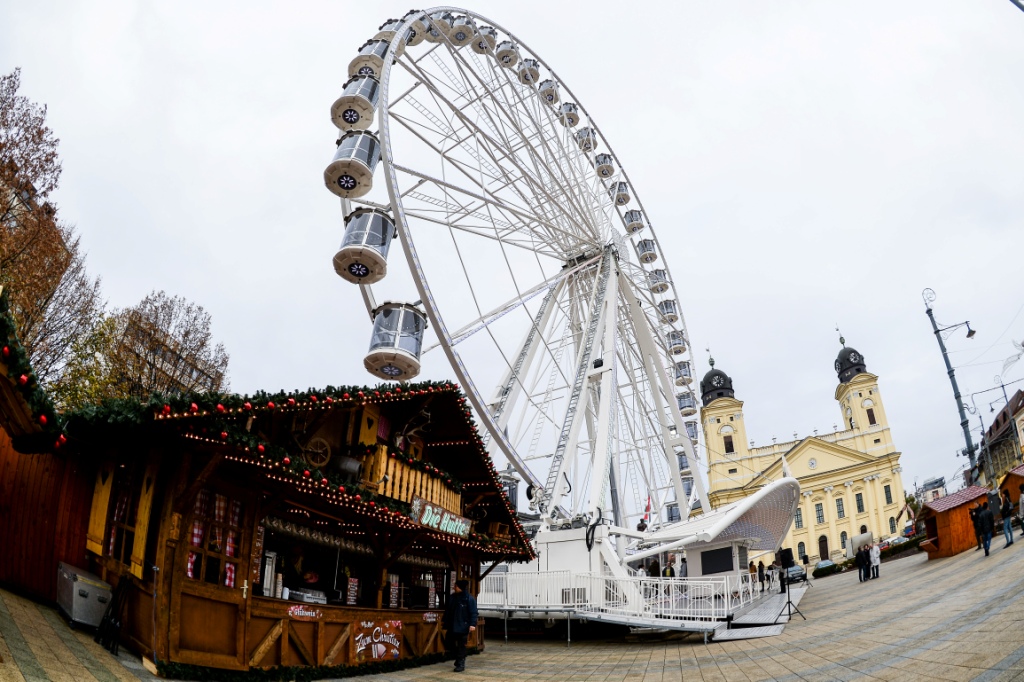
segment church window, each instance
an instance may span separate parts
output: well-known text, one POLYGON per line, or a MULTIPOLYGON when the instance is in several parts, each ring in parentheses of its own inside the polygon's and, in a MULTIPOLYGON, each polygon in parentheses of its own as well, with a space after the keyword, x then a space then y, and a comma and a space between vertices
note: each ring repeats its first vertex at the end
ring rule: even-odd
POLYGON ((857 512, 859 514, 865 512, 863 497, 863 493, 856 493, 855 497, 857 512))
POLYGON ((867 414, 869 425, 877 425, 877 422, 873 408, 867 408, 867 414))
POLYGON ((721 423, 721 419, 720 418, 716 418, 716 423, 721 423))
POLYGON ((846 531, 842 531, 840 536, 841 544, 841 548, 845 550, 847 546, 848 536, 846 531))
POLYGON ((733 469, 729 469, 728 472, 730 474, 736 474, 738 473, 738 469, 736 468, 731 468, 733 469))
POLYGON ((894 503, 893 502, 891 487, 890 485, 884 485, 884 492, 887 505, 894 503))
POLYGON ((796 529, 802 529, 803 527, 802 509, 798 508, 795 513, 795 520, 794 524, 796 529))
POLYGON ((860 530, 860 534, 864 534, 868 532, 867 529, 866 525, 861 525, 860 530))
POLYGON ((894 517, 890 517, 889 520, 890 533, 896 533, 896 521, 894 517))
POLYGON ((735 452, 734 448, 733 439, 732 435, 725 435, 724 438, 724 450, 726 454, 730 454, 735 452))
POLYGON ((855 427, 854 420, 851 418, 849 419, 850 429, 854 429, 855 427))
POLYGON ((799 543, 798 544, 798 556, 801 558, 806 555, 806 552, 805 543, 801 542, 799 543))
POLYGON ((879 444, 881 443, 881 439, 874 439, 874 444, 879 444))
POLYGON ((816 524, 824 524, 824 518, 823 503, 815 503, 816 524))
POLYGON ((837 518, 841 519, 845 518, 844 500, 841 498, 836 498, 837 518))
POLYGON ((872 395, 873 393, 873 391, 871 390, 869 390, 869 395, 872 395))

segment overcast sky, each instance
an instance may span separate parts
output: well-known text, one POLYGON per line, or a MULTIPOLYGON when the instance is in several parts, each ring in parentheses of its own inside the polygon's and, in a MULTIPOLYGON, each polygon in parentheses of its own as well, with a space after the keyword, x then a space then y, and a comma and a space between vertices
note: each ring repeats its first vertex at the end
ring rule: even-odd
MULTIPOLYGON (((471 8, 508 28, 555 68, 596 121, 628 172, 666 251, 695 348, 710 345, 718 367, 732 376, 756 445, 832 430, 842 417, 834 398, 837 324, 879 379, 907 488, 934 475, 950 476, 966 461, 954 455, 964 445, 951 389, 919 295, 925 286, 936 290, 935 315, 944 325, 969 320, 979 334, 968 342, 960 330, 947 341, 964 395, 988 389, 1024 333, 1024 124, 1024 14, 1007 0, 617 3, 613 2, 480 2, 471 8)), ((360 298, 330 267, 343 228, 337 202, 321 185, 336 133, 327 113, 346 78, 347 63, 383 20, 410 9, 403 3, 16 2, 0 0, 0 72, 22 67, 23 94, 49 106, 49 123, 60 139, 64 171, 57 199, 63 219, 76 224, 112 306, 130 305, 155 288, 195 300, 213 313, 215 335, 231 353, 231 387, 240 392, 375 381, 361 367, 371 328, 360 298)), ((1003 401, 999 389, 975 397, 986 427, 1003 401)), ((1024 378, 1024 360, 1005 374, 1007 382, 1024 378)), ((697 374, 708 369, 701 349, 697 374)))

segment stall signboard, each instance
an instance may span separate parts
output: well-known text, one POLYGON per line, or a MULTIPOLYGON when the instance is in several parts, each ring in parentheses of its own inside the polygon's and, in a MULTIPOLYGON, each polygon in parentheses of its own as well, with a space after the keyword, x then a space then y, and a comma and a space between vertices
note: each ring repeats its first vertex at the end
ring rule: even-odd
POLYGON ((463 538, 468 538, 470 530, 470 520, 452 513, 439 506, 414 495, 411 507, 410 518, 417 523, 428 528, 451 534, 463 538))
POLYGON ((349 578, 348 580, 346 598, 346 604, 352 606, 356 605, 359 589, 359 580, 356 578, 349 578))
POLYGON ((319 621, 323 616, 323 611, 303 604, 296 604, 289 607, 288 612, 289 617, 293 620, 312 621, 319 621))
POLYGON ((402 637, 402 621, 395 620, 393 621, 362 621, 358 623, 355 637, 356 657, 358 662, 374 660, 396 659, 400 657, 402 637))

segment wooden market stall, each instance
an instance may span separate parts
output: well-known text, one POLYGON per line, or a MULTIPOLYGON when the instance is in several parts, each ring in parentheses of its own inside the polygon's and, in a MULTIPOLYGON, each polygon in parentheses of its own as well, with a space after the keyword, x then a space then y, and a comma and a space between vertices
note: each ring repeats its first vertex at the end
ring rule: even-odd
POLYGON ((1018 509, 1021 501, 1021 486, 1024 485, 1024 463, 1008 471, 1000 484, 1000 493, 1002 496, 1002 491, 1009 491, 1012 503, 1014 504, 1015 509, 1018 509))
MULTIPOLYGON (((32 380, 19 384, 6 366, 0 384, 0 420, 7 435, 0 434, 0 485, 14 472, 49 467, 57 482, 30 488, 7 484, 5 506, 53 504, 45 522, 34 527, 31 538, 10 523, 0 526, 6 548, 60 547, 33 554, 32 565, 8 571, 0 560, 0 582, 52 599, 58 560, 93 572, 116 587, 113 602, 122 609, 120 639, 168 673, 188 674, 181 664, 241 670, 279 666, 347 666, 386 661, 427 661, 443 651, 442 613, 455 580, 469 579, 474 595, 487 571, 502 562, 528 560, 534 556, 458 387, 450 383, 332 388, 246 397, 214 394, 114 401, 58 417, 32 380), (11 417, 7 402, 19 408, 11 417)), ((483 622, 468 644, 483 648, 483 622)))
POLYGON ((919 520, 925 524, 926 540, 919 545, 927 552, 929 560, 937 558, 949 557, 977 546, 976 536, 973 523, 970 517, 970 510, 987 500, 989 490, 979 486, 972 486, 965 489, 926 503, 919 515, 919 520))

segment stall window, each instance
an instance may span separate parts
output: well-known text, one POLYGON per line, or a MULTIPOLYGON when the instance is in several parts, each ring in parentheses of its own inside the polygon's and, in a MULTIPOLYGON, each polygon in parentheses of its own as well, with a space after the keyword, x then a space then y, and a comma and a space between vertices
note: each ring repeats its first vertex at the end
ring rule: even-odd
POLYGON ((209 490, 203 490, 197 495, 189 538, 190 544, 186 570, 187 578, 234 588, 238 579, 238 558, 241 545, 242 505, 240 501, 209 490))
POLYGON ((112 499, 114 503, 110 508, 107 538, 106 555, 125 565, 130 567, 135 538, 137 512, 141 490, 141 474, 143 467, 123 464, 115 470, 112 499))

